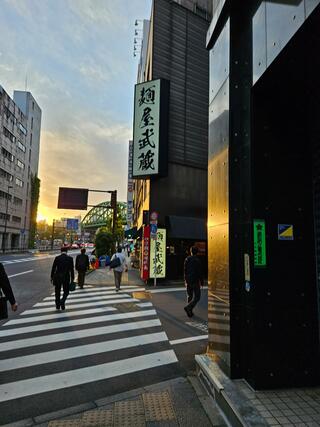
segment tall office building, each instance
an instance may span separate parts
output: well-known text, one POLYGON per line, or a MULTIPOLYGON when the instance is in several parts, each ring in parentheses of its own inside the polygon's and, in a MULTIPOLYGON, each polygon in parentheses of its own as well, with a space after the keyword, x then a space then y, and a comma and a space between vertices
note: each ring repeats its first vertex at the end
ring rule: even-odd
POLYGON ((14 250, 28 247, 35 225, 39 188, 38 171, 40 140, 41 118, 41 110, 30 92, 20 91, 15 91, 13 100, 0 85, 0 204, 0 249, 5 250, 14 250))
MULTIPOLYGON (((148 33, 144 24, 141 61, 139 65, 138 82, 136 89, 135 116, 133 150, 134 204, 134 221, 138 235, 143 239, 143 230, 149 223, 148 214, 154 211, 158 214, 157 224, 163 236, 163 263, 160 267, 161 275, 157 273, 158 278, 180 278, 183 274, 183 262, 189 247, 196 243, 202 248, 204 266, 205 258, 207 206, 207 152, 208 148, 207 131, 208 114, 207 110, 209 57, 205 47, 205 39, 212 5, 211 1, 182 0, 178 1, 154 0, 148 33), (157 147, 159 141, 159 174, 152 159, 148 161, 147 157, 158 158, 152 151, 157 147), (141 118, 138 110, 144 106, 141 118), (142 99, 136 100, 142 94, 146 94, 142 99), (156 106, 158 94, 161 100, 156 106), (154 93, 156 87, 161 88, 154 93)), ((147 260, 149 245, 146 250, 141 246, 140 269, 146 269, 150 263, 150 275, 153 270, 152 263, 153 255, 147 260)))

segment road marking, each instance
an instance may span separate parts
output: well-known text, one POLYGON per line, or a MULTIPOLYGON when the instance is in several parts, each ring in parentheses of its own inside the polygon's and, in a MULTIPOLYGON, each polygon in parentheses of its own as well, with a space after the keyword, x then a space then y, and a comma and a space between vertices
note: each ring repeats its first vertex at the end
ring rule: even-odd
POLYGON ((60 342, 65 342, 69 340, 75 340, 83 338, 92 337, 120 332, 135 330, 140 330, 144 328, 149 328, 161 326, 161 323, 159 319, 147 319, 149 320, 117 324, 113 325, 68 332, 37 337, 10 341, 6 342, 1 342, 0 348, 0 352, 41 345, 60 342))
MULTIPOLYGON (((180 287, 178 288, 157 289, 147 289, 146 292, 155 293, 162 293, 171 292, 182 291, 186 292, 186 288, 184 287, 180 287)), ((200 289, 207 290, 208 288, 208 287, 204 287, 200 289)))
POLYGON ((84 310, 68 312, 57 312, 53 314, 41 315, 32 317, 15 319, 6 322, 3 326, 10 326, 20 324, 30 323, 43 321, 50 320, 54 319, 67 318, 75 316, 80 316, 82 315, 100 313, 113 311, 117 311, 117 309, 112 307, 107 307, 103 308, 99 308, 84 310))
POLYGON ((171 345, 174 345, 184 343, 201 340, 208 339, 208 335, 199 335, 201 336, 196 336, 184 338, 180 339, 172 340, 169 341, 171 345))
MULTIPOLYGON (((90 301, 99 301, 103 299, 108 300, 106 299, 119 298, 128 298, 131 296, 128 294, 117 294, 115 293, 111 295, 103 295, 105 294, 89 296, 91 295, 89 295, 84 298, 76 298, 76 296, 73 297, 69 295, 67 301, 70 302, 82 302, 86 301, 90 299, 90 301)), ((43 299, 43 301, 55 301, 55 297, 48 297, 43 299)), ((39 304, 44 304, 42 303, 36 303, 39 304)), ((51 302, 48 303, 51 304, 51 302)))
POLYGON ((37 394, 75 386, 125 375, 168 364, 177 363, 178 361, 173 350, 165 350, 167 351, 158 352, 98 365, 49 375, 2 384, 0 391, 0 402, 3 402, 37 394))
POLYGON ((157 314, 155 310, 148 310, 142 311, 116 314, 112 314, 90 318, 63 321, 38 325, 29 326, 25 327, 17 328, 6 330, 0 330, 0 337, 10 336, 14 335, 34 332, 39 331, 43 331, 60 328, 75 326, 85 325, 94 323, 105 322, 130 318, 143 317, 148 316, 152 316, 157 314))
MULTIPOLYGON (((120 295, 116 295, 116 294, 109 297, 98 297, 90 298, 90 302, 95 301, 99 301, 103 302, 104 301, 110 303, 116 299, 117 301, 121 301, 123 299, 127 298, 131 298, 130 295, 124 295, 126 294, 120 295)), ((85 303, 86 299, 69 300, 69 297, 66 302, 66 305, 71 308, 75 308, 80 303, 85 303)), ((33 306, 35 307, 47 306, 51 306, 55 305, 54 300, 51 300, 53 301, 38 303, 33 306)))
MULTIPOLYGON (((94 288, 96 287, 86 290, 83 289, 74 291, 69 295, 73 295, 76 297, 87 297, 87 296, 96 292, 104 294, 111 294, 115 293, 119 295, 123 295, 123 291, 128 293, 141 291, 145 291, 145 288, 127 288, 125 289, 121 288, 119 292, 116 292, 116 288, 94 288)), ((52 292, 51 295, 54 296, 56 292, 52 292)), ((51 297, 46 297, 49 298, 51 297)))
MULTIPOLYGON (((83 301, 86 299, 93 297, 104 297, 108 295, 110 295, 113 297, 117 295, 125 295, 112 291, 101 291, 99 292, 94 292, 81 295, 77 294, 78 295, 74 295, 71 293, 69 294, 68 298, 69 302, 71 300, 83 301)), ((50 301, 55 300, 55 296, 49 296, 51 297, 46 297, 42 300, 45 301, 50 301)), ((127 297, 128 295, 129 294, 125 294, 127 297)))
POLYGON ((77 346, 59 350, 50 351, 19 357, 1 360, 0 361, 0 372, 32 366, 76 358, 123 349, 135 347, 140 345, 144 345, 161 342, 168 341, 168 338, 165 332, 156 333, 136 336, 97 343, 77 346))
POLYGON ((136 304, 137 306, 142 308, 147 307, 153 306, 154 305, 150 302, 146 302, 144 303, 140 303, 136 304))
MULTIPOLYGON (((113 286, 98 286, 100 287, 94 286, 89 289, 86 287, 91 285, 85 285, 87 286, 83 289, 79 289, 72 292, 74 294, 80 294, 89 293, 93 291, 111 291, 115 292, 116 288, 113 286)), ((139 289, 139 290, 143 289, 144 290, 146 288, 142 288, 138 286, 128 285, 129 286, 124 285, 126 286, 121 286, 121 290, 126 289, 128 289, 128 291, 132 289, 133 290, 139 289)))
POLYGON ((18 276, 25 274, 31 273, 35 270, 30 270, 23 272, 14 274, 7 277, 10 278, 18 276))
MULTIPOLYGON (((76 310, 80 308, 91 307, 97 307, 106 305, 113 304, 125 303, 133 300, 134 299, 121 298, 123 299, 119 299, 107 301, 100 301, 102 300, 91 302, 86 302, 82 304, 80 303, 71 304, 67 304, 67 307, 69 313, 71 309, 76 310)), ((30 315, 34 314, 51 312, 55 311, 54 304, 50 303, 50 307, 47 303, 48 307, 42 308, 36 308, 24 311, 25 312, 20 313, 20 316, 26 315, 30 315)))

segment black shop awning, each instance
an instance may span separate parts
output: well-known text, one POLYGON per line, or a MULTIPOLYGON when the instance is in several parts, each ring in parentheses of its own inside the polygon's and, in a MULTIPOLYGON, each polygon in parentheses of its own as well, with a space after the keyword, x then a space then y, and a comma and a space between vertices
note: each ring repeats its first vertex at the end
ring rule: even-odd
POLYGON ((171 215, 166 217, 167 226, 168 232, 168 237, 171 238, 202 241, 207 241, 207 233, 206 220, 204 219, 191 217, 177 216, 173 216, 171 215))

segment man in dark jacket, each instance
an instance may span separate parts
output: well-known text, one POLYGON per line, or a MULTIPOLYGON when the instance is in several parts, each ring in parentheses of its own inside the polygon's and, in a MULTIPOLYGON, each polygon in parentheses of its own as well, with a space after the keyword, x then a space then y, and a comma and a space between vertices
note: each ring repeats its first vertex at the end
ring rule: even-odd
POLYGON ((75 267, 78 273, 78 284, 81 289, 83 289, 85 280, 85 276, 86 272, 89 268, 89 259, 88 255, 85 254, 86 250, 87 249, 83 248, 81 250, 81 254, 77 255, 75 265, 75 267))
POLYGON ((8 277, 2 263, 0 263, 0 288, 3 292, 7 300, 9 300, 9 301, 11 305, 12 311, 16 311, 18 306, 17 305, 8 277))
POLYGON ((190 249, 191 255, 186 258, 184 264, 184 276, 187 292, 187 297, 188 305, 184 307, 184 309, 189 317, 193 317, 193 309, 196 305, 200 299, 201 293, 200 286, 203 286, 203 276, 201 262, 197 256, 198 248, 194 246, 190 249))
POLYGON ((74 273, 73 258, 67 255, 67 248, 62 246, 61 250, 61 254, 55 258, 52 266, 51 275, 51 280, 55 288, 55 297, 56 309, 58 310, 61 308, 63 311, 65 308, 65 302, 69 293, 69 287, 70 281, 74 281, 74 273), (63 296, 60 300, 61 287, 63 287, 63 296))

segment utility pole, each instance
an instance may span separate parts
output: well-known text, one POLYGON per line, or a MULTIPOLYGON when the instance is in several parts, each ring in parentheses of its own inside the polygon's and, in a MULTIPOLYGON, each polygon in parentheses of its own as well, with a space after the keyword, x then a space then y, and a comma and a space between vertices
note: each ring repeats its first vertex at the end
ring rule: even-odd
POLYGON ((111 207, 113 210, 113 226, 112 231, 113 229, 113 235, 115 235, 116 229, 117 211, 117 190, 115 190, 111 192, 111 207))
POLYGON ((5 216, 4 231, 2 239, 2 252, 5 253, 5 248, 7 241, 6 235, 7 227, 7 223, 8 209, 9 191, 10 188, 14 188, 12 186, 8 186, 8 190, 6 198, 6 207, 5 216))
POLYGON ((53 250, 54 243, 54 239, 55 225, 55 219, 53 219, 52 227, 52 231, 51 244, 51 250, 53 250))

